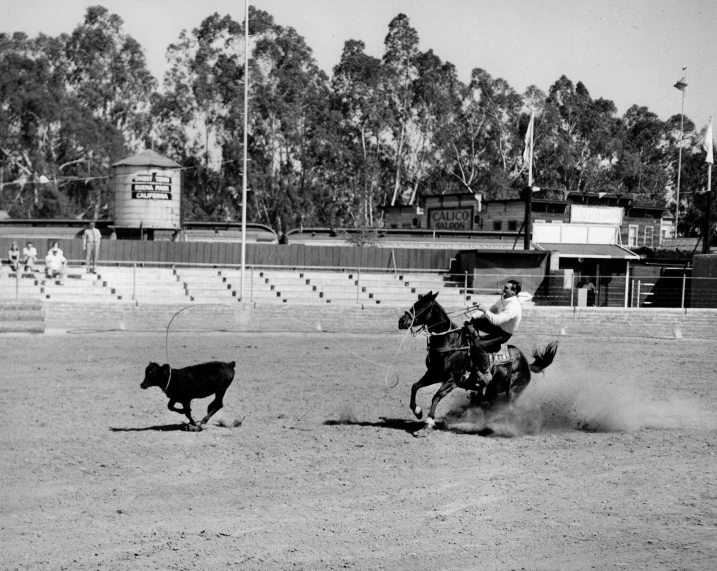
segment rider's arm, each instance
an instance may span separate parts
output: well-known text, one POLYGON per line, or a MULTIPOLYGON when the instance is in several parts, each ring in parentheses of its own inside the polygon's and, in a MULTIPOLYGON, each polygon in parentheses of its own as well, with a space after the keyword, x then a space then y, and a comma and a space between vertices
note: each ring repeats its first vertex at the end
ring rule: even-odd
MULTIPOLYGON (((518 307, 512 304, 508 304, 500 312, 496 313, 489 311, 485 312, 484 316, 493 324, 499 326, 517 318, 518 316, 518 307)), ((490 310, 497 309, 498 304, 495 304, 490 310)))

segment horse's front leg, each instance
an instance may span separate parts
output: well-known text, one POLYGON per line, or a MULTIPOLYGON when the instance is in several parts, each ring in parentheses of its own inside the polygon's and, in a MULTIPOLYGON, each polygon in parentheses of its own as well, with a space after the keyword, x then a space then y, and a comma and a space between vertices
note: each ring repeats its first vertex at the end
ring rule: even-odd
POLYGON ((426 426, 430 428, 435 428, 435 413, 438 403, 457 386, 452 375, 445 381, 433 397, 430 409, 426 421, 426 426))
POLYGON ((429 370, 417 382, 412 385, 410 403, 410 407, 414 414, 418 419, 422 419, 423 412, 420 406, 417 405, 416 401, 417 391, 421 388, 435 384, 439 382, 429 370))

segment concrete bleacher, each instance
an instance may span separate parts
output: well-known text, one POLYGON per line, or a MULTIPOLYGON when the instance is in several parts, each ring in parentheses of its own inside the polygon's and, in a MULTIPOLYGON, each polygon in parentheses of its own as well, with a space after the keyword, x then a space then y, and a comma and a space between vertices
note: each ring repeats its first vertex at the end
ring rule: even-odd
POLYGON ((96 279, 100 282, 121 300, 129 300, 139 303, 181 303, 192 301, 185 287, 171 268, 142 267, 138 268, 109 266, 98 268, 96 279))
MULTIPOLYGON (((234 268, 186 267, 100 266, 95 274, 87 274, 82 267, 71 267, 62 286, 55 280, 45 279, 42 267, 37 274, 29 274, 19 279, 0 279, 0 299, 35 299, 50 302, 128 302, 140 304, 210 303, 231 304, 240 302, 241 270, 234 268)), ((246 268, 244 291, 245 302, 295 305, 318 304, 407 307, 428 291, 440 292, 440 303, 446 307, 458 307, 478 302, 495 302, 495 294, 483 296, 466 295, 461 285, 451 281, 446 273, 410 273, 370 271, 336 271, 316 269, 278 269, 246 268)), ((6 273, 1 278, 11 277, 6 273)))

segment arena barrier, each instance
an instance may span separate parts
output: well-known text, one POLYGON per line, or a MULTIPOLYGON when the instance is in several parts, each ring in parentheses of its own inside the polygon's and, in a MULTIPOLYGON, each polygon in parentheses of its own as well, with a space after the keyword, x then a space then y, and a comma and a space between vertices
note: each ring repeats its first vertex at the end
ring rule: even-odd
MULTIPOLYGON (((44 303, 45 332, 164 332, 174 316, 182 310, 171 323, 171 331, 218 332, 280 332, 395 333, 398 338, 404 334, 398 330, 397 323, 404 310, 396 307, 391 308, 371 307, 291 306, 270 304, 202 305, 161 305, 44 303)), ((688 339, 692 338, 717 339, 717 309, 663 309, 659 311, 639 308, 618 309, 614 308, 579 308, 541 307, 525 307, 519 335, 655 338, 688 339)), ((456 313, 451 316, 458 324, 464 320, 464 315, 456 313)), ((445 308, 459 313, 461 307, 445 308)))

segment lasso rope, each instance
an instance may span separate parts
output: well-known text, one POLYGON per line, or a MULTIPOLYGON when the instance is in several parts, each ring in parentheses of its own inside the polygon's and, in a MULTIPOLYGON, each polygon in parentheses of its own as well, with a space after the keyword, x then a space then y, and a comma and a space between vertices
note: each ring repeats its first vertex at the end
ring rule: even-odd
MULTIPOLYGON (((338 345, 351 354, 365 361, 386 369, 386 374, 384 380, 384 385, 388 388, 394 388, 399 384, 398 375, 396 375, 396 382, 390 386, 388 384, 388 377, 393 365, 385 365, 360 355, 343 344, 319 327, 318 331, 327 336, 338 345)), ((170 327, 175 318, 184 311, 191 308, 202 306, 215 306, 228 307, 224 304, 212 303, 206 304, 195 304, 188 306, 182 308, 175 313, 167 324, 165 336, 165 350, 167 362, 169 365, 168 340, 170 327)), ((400 351, 405 340, 411 328, 409 328, 403 338, 392 360, 395 362, 396 357, 400 351)), ((308 327, 309 329, 316 330, 312 325, 289 315, 290 319, 308 327)))
POLYGON ((184 307, 176 312, 172 317, 168 323, 166 328, 165 341, 165 349, 167 364, 169 364, 168 339, 170 327, 173 321, 179 314, 188 309, 201 306, 215 306, 228 307, 224 304, 214 303, 204 303, 200 304, 195 304, 188 306, 184 307))

